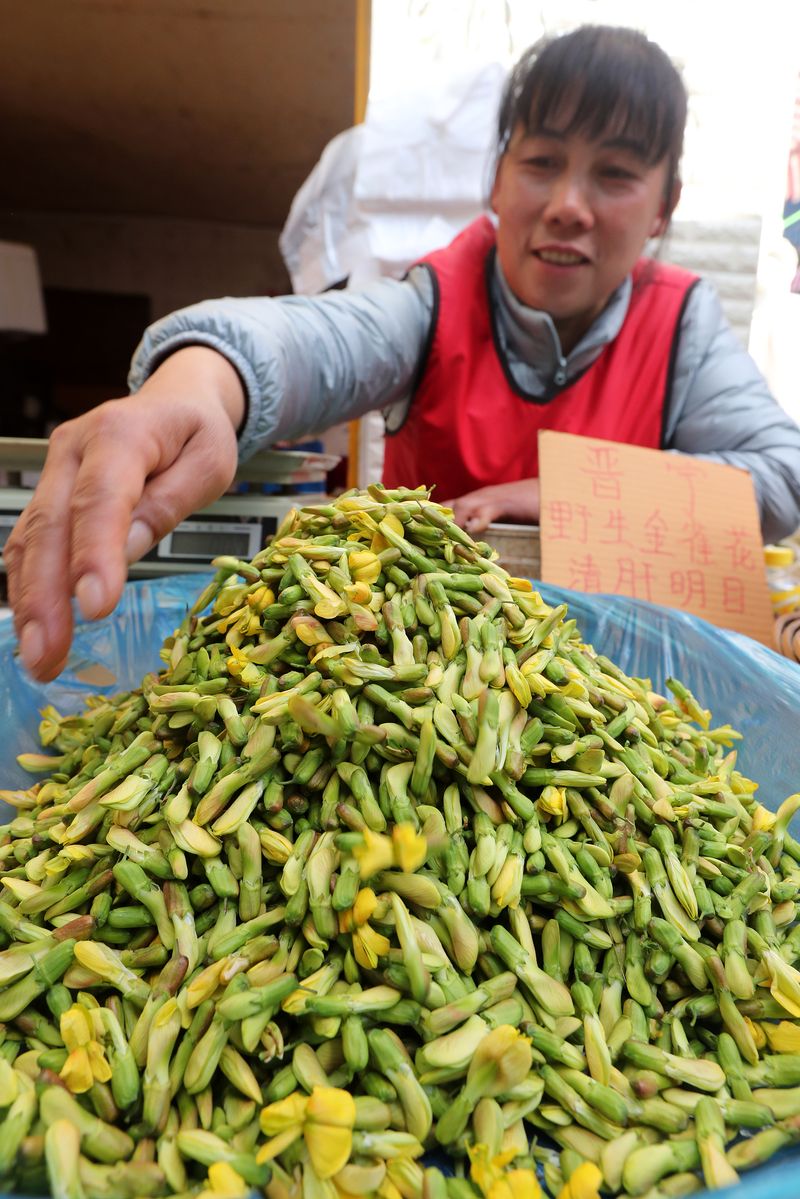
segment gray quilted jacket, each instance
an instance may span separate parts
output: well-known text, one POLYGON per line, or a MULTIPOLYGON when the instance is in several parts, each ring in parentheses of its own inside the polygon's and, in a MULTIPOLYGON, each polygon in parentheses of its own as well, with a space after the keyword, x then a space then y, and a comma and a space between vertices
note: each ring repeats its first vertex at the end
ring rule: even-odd
MULTIPOLYGON (((332 291, 316 297, 230 298, 201 302, 157 321, 145 333, 132 361, 129 383, 134 392, 167 355, 184 346, 202 344, 220 351, 236 367, 246 391, 249 410, 238 440, 241 460, 278 440, 295 439, 373 410, 408 404, 432 319, 433 291, 428 271, 415 267, 405 281, 382 279, 360 291, 332 291)), ((800 526, 800 430, 774 400, 756 366, 726 322, 713 287, 701 280, 690 294, 682 321, 665 429, 665 447, 742 467, 752 473, 765 540, 776 540, 800 526)), ((492 286, 505 352, 518 385, 538 394, 570 384, 618 333, 628 308, 632 282, 626 280, 576 347, 564 357, 551 317, 522 305, 511 292, 497 266, 492 286)))

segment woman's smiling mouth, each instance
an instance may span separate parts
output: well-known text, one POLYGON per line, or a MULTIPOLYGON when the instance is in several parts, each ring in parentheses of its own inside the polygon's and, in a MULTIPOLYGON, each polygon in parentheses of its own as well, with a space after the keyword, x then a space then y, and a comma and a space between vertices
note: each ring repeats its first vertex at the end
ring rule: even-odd
POLYGON ((589 263, 589 259, 584 255, 572 249, 552 247, 542 247, 533 251, 534 256, 550 265, 570 267, 589 263))

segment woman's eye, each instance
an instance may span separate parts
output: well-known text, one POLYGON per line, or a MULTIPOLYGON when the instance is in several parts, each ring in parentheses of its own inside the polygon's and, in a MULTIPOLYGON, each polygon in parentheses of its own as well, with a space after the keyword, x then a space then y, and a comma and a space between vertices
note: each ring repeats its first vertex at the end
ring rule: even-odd
POLYGON ((601 173, 607 178, 615 180, 632 180, 636 178, 635 172, 620 166, 608 166, 603 168, 601 173))
POLYGON ((535 169, 544 170, 553 169, 556 164, 556 159, 550 156, 539 155, 529 157, 524 160, 524 165, 531 167, 535 169))

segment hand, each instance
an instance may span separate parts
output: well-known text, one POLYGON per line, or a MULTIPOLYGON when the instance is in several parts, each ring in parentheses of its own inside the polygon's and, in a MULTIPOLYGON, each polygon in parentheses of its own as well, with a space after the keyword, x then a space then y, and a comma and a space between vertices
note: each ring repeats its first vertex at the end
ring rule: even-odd
POLYGON ((244 393, 237 372, 220 353, 197 345, 172 354, 134 396, 105 403, 54 430, 41 479, 4 548, 10 601, 24 665, 34 677, 44 681, 55 677, 64 666, 72 639, 73 623, 70 600, 73 593, 85 620, 107 616, 120 598, 129 563, 134 562, 188 514, 219 497, 233 480, 237 464, 236 430, 244 415, 244 393))
POLYGON ((488 486, 447 502, 454 511, 456 522, 471 534, 481 533, 494 521, 502 519, 517 523, 535 524, 539 521, 540 501, 540 487, 538 478, 531 478, 518 481, 488 486))

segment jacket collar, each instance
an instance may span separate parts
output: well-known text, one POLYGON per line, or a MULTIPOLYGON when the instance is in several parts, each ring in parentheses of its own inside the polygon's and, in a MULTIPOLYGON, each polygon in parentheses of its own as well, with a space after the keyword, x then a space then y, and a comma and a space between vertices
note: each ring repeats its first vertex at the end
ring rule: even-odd
POLYGON ((581 373, 597 358, 605 346, 614 340, 619 332, 628 310, 632 288, 631 276, 627 277, 611 296, 606 306, 569 355, 565 356, 553 321, 548 313, 525 306, 512 292, 495 253, 494 271, 491 283, 492 297, 496 305, 497 325, 512 367, 515 360, 529 369, 540 389, 548 389, 553 386, 564 386, 581 373))

